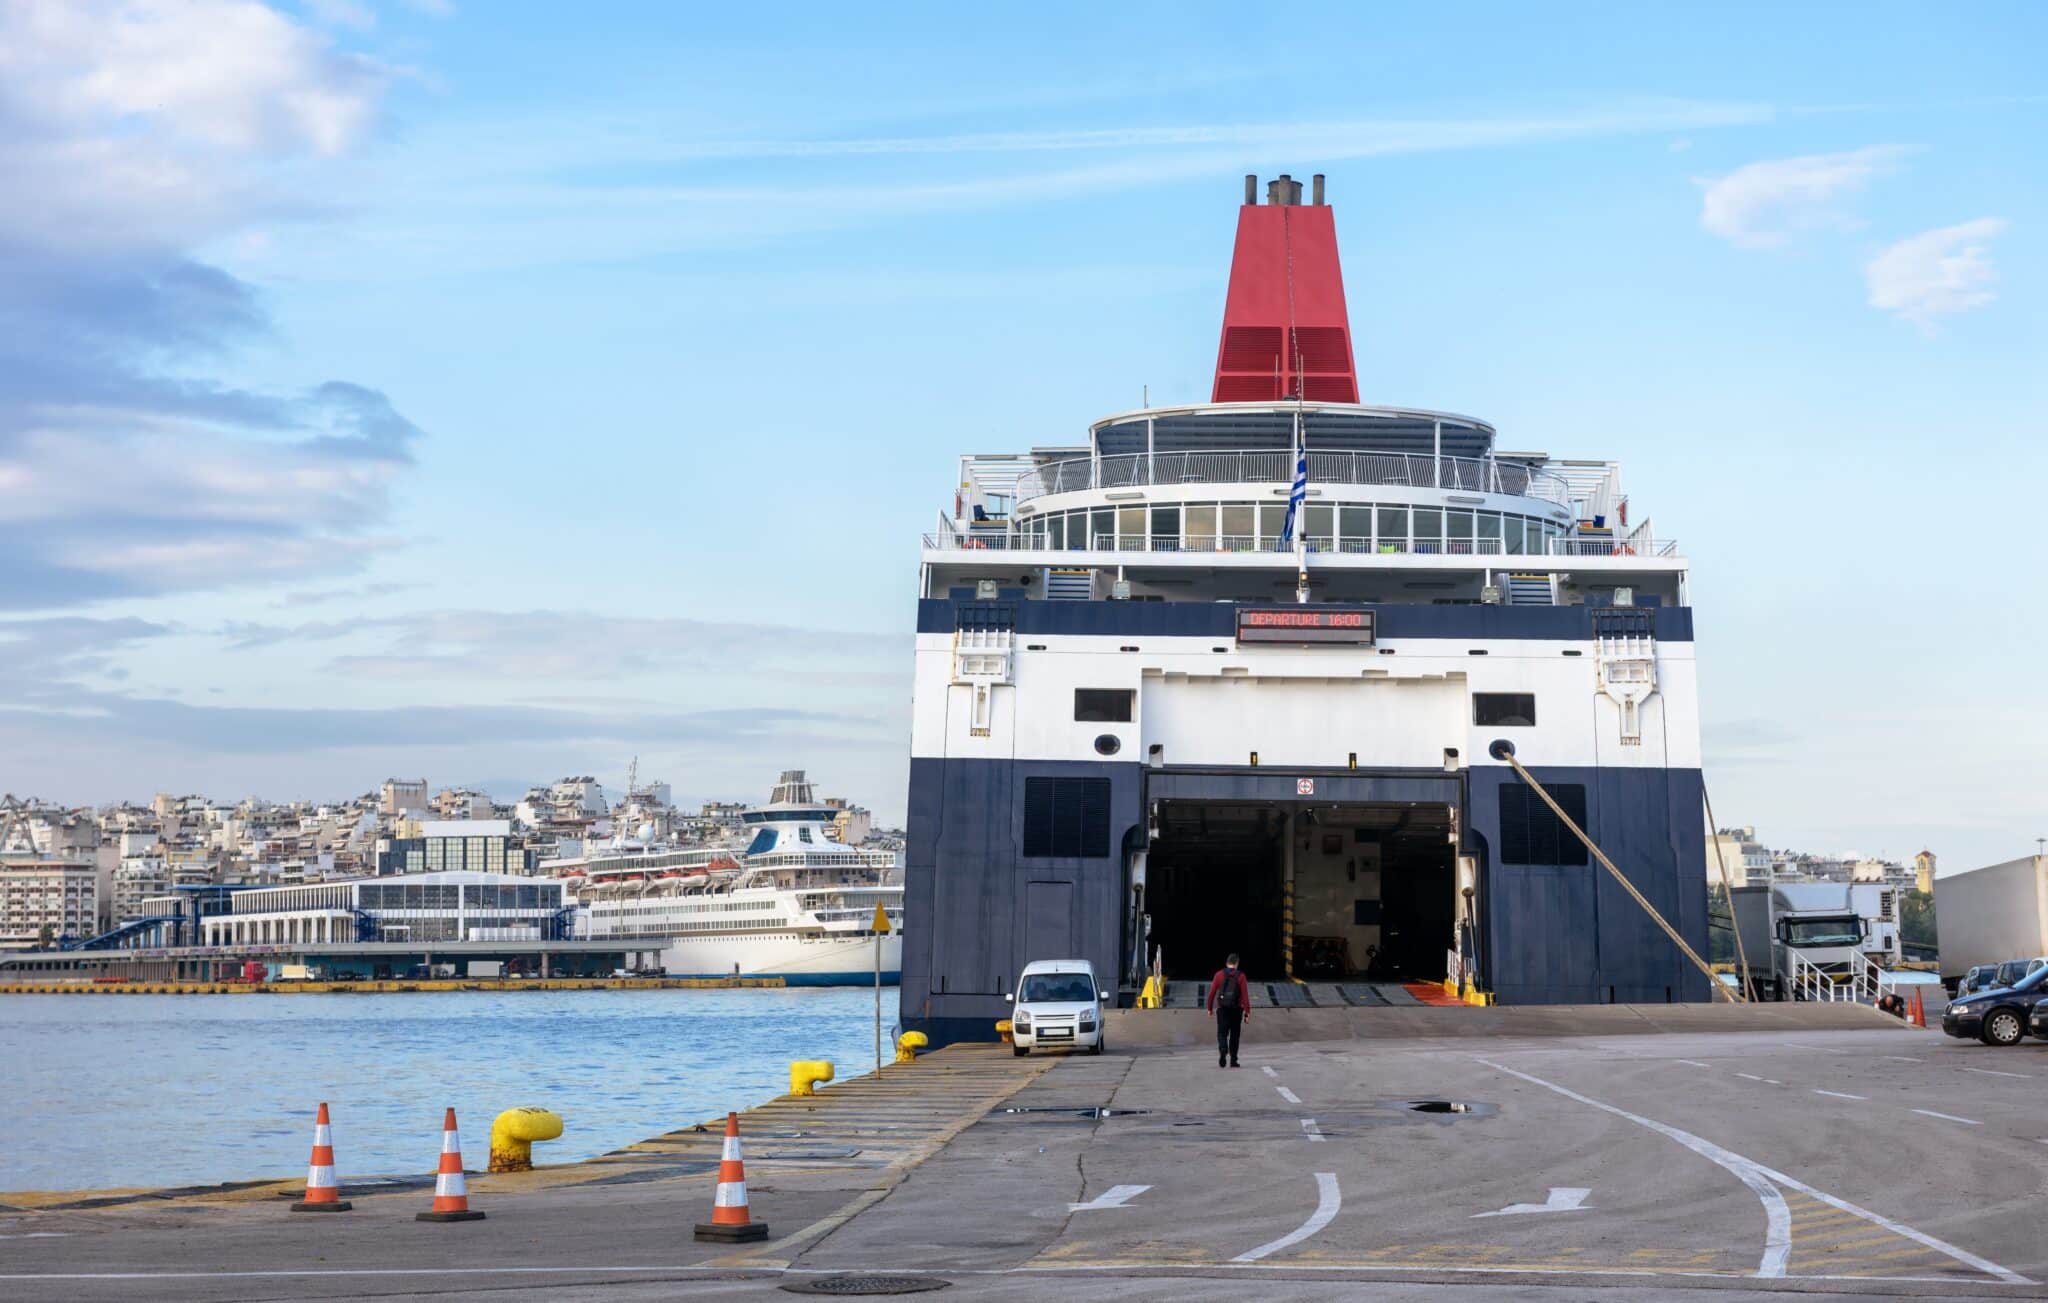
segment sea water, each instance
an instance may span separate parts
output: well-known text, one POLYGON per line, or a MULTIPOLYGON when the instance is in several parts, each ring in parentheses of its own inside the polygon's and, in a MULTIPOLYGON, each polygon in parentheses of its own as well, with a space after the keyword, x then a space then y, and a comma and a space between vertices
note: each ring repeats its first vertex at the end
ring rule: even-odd
MULTIPOLYGON (((788 1090, 788 1064, 795 1059, 832 1059, 841 1079, 874 1069, 874 992, 858 988, 155 996, 0 996, 0 1095, 11 1111, 7 1139, 0 1146, 0 1191, 172 1186, 304 1175, 317 1104, 328 1102, 341 1178, 432 1173, 444 1108, 457 1108, 466 1167, 486 1166, 490 1120, 509 1106, 540 1106, 564 1118, 563 1138, 534 1147, 539 1164, 576 1160, 754 1105, 788 1090)), ((891 1054, 897 991, 883 988, 884 1055, 891 1054)))

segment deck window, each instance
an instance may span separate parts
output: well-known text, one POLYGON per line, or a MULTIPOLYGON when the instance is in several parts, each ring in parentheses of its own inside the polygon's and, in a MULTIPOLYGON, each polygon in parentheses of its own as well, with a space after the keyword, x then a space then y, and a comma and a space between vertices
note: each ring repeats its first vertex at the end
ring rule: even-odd
POLYGON ((1135 691, 1120 690, 1076 688, 1074 718, 1081 722, 1130 722, 1133 717, 1135 691))
POLYGON ((1454 510, 1446 512, 1447 528, 1447 552, 1462 555, 1471 555, 1474 551, 1474 513, 1470 511, 1454 510))
POLYGON ((1144 550, 1146 542, 1145 508, 1141 506, 1125 506, 1117 509, 1119 550, 1132 551, 1144 550))
POLYGON ((1516 555, 1524 554, 1524 517, 1510 515, 1503 519, 1503 534, 1504 550, 1507 554, 1516 555))
POLYGON ((1180 545, 1180 527, 1181 509, 1177 507, 1153 507, 1150 513, 1151 551, 1177 551, 1180 545))
POLYGON ((1216 550, 1216 519, 1217 503, 1196 503, 1187 505, 1185 512, 1186 545, 1189 550, 1202 551, 1216 550))
POLYGON ((1406 553, 1409 549, 1409 522, 1407 509, 1402 507, 1379 507, 1377 511, 1377 533, 1376 546, 1379 552, 1406 553))
POLYGON ((1338 523, 1341 550, 1348 552, 1366 552, 1371 550, 1373 509, 1369 507, 1346 506, 1340 509, 1338 523))
POLYGON ((1092 549, 1103 550, 1114 548, 1115 514, 1111 509, 1095 509, 1090 517, 1090 527, 1092 534, 1088 544, 1092 549))
POLYGON ((1433 508, 1416 508, 1413 512, 1413 527, 1414 549, 1417 553, 1437 554, 1443 551, 1442 517, 1443 510, 1433 508))
POLYGON ((1474 693, 1474 724, 1481 727, 1533 727, 1536 722, 1535 696, 1531 693, 1481 693, 1474 693))
POLYGON ((1221 509, 1221 521, 1222 549, 1233 551, 1246 551, 1255 546, 1255 527, 1256 508, 1248 504, 1224 504, 1221 509))
POLYGON ((1335 509, 1328 505, 1306 504, 1304 508, 1306 536, 1310 543, 1323 550, 1329 550, 1334 547, 1335 529, 1335 509))
POLYGON ((1283 531, 1286 512, 1285 506, 1281 504, 1261 504, 1259 508, 1259 534, 1261 545, 1267 547, 1277 545, 1283 531))
POLYGON ((1502 552, 1503 523, 1500 514, 1489 512, 1480 512, 1476 518, 1478 550, 1481 554, 1498 554, 1502 552))

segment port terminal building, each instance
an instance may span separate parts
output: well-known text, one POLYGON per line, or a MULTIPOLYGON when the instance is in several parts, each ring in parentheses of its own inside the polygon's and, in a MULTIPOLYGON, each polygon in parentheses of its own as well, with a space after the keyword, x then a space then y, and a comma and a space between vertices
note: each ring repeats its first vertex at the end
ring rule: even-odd
POLYGON ((149 900, 150 916, 69 950, 26 952, 0 959, 0 980, 73 980, 119 976, 158 980, 218 980, 247 962, 312 966, 336 977, 400 978, 418 967, 452 967, 454 977, 476 969, 558 976, 599 975, 653 967, 659 950, 620 941, 578 939, 574 934, 575 904, 565 898, 563 883, 521 875, 455 870, 274 887, 192 888, 149 900))
POLYGON ((991 1038, 1019 969, 1029 960, 1084 957, 1128 999, 1148 977, 1205 982, 1231 952, 1282 992, 1301 982, 1465 982, 1501 1004, 1707 1000, 1707 981, 1489 745, 1502 739, 1695 950, 1706 950, 1705 848, 1693 620, 1686 557, 1624 492, 1619 462, 1517 449, 1477 416, 1361 401, 1332 209, 1285 176, 1259 193, 1247 177, 1209 401, 1141 408, 1098 419, 1076 441, 960 458, 955 488, 922 541, 908 807, 902 1023, 944 1041, 991 1038))

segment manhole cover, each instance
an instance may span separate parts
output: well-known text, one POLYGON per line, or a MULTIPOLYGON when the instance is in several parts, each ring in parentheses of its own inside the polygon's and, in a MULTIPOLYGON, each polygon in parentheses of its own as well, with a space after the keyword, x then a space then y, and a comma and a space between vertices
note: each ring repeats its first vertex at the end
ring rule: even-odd
POLYGON ((1023 1106, 1019 1107, 1006 1107, 996 1111, 1002 1114, 1046 1114, 1063 1115, 1091 1119, 1102 1119, 1125 1116, 1149 1114, 1152 1110, 1102 1107, 1087 1107, 1081 1108, 1050 1106, 1023 1106))
POLYGON ((823 1277, 780 1285, 783 1291, 799 1294, 839 1296, 890 1295, 935 1291, 948 1287, 952 1282, 929 1276, 866 1274, 848 1274, 823 1277))

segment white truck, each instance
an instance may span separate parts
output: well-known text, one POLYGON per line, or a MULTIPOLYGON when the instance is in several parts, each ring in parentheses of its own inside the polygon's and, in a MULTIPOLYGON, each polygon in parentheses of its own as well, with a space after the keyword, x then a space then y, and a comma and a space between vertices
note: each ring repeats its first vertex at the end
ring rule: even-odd
POLYGON ((1880 884, 1822 882, 1740 887, 1732 891, 1732 907, 1750 982, 1764 999, 1784 999, 1824 981, 1860 988, 1871 964, 1882 970, 1895 967, 1901 959, 1898 889, 1880 884))
POLYGON ((2048 956, 2048 855, 2033 855, 1961 873, 1936 878, 1934 885, 1941 976, 1951 989, 1972 966, 2048 956))

